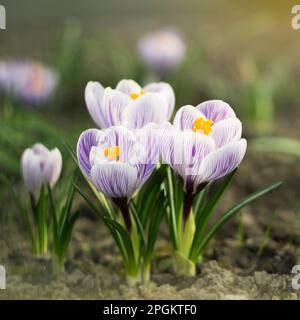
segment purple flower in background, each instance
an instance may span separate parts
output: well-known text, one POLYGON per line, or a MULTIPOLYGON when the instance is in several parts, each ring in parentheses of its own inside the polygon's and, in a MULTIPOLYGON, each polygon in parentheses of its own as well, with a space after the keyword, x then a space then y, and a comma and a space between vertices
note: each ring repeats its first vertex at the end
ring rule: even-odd
POLYGON ((132 80, 123 79, 119 82, 115 89, 105 88, 98 82, 89 82, 86 87, 85 92, 85 99, 88 110, 95 123, 101 128, 106 128, 117 125, 123 125, 130 129, 137 129, 142 127, 149 123, 161 124, 169 119, 174 109, 175 103, 175 96, 172 87, 168 84, 163 82, 157 83, 152 83, 143 88, 139 84, 132 80))
POLYGON ((174 30, 165 29, 152 32, 143 36, 138 43, 138 51, 142 59, 145 63, 156 71, 160 73, 164 73, 169 71, 173 69, 179 65, 183 60, 185 56, 186 52, 186 46, 180 34, 174 30))
POLYGON ((188 193, 194 194, 209 182, 221 178, 233 171, 240 163, 245 155, 247 144, 246 139, 241 139, 242 129, 242 125, 240 121, 236 116, 232 108, 225 102, 218 100, 211 100, 194 107, 190 105, 184 106, 178 110, 174 119, 173 126, 169 122, 162 131, 161 142, 161 153, 163 161, 167 163, 183 178, 185 190, 188 193))
POLYGON ((21 162, 21 166, 23 178, 26 187, 36 200, 38 199, 41 187, 44 184, 49 184, 52 189, 57 181, 60 175, 62 167, 62 157, 60 151, 56 148, 49 150, 43 145, 38 143, 27 149, 23 152, 21 162))
POLYGON ((6 93, 11 94, 17 99, 26 104, 33 105, 38 105, 46 102, 53 93, 58 83, 58 74, 53 70, 37 62, 14 61, 0 62, 0 86, 6 93))
POLYGON ((149 177, 155 168, 158 162, 159 154, 157 143, 157 130, 155 124, 150 124, 139 130, 130 130, 122 126, 114 126, 104 130, 90 129, 83 132, 79 138, 77 146, 77 156, 81 169, 85 175, 99 191, 111 199, 119 206, 126 205, 135 192, 149 177))

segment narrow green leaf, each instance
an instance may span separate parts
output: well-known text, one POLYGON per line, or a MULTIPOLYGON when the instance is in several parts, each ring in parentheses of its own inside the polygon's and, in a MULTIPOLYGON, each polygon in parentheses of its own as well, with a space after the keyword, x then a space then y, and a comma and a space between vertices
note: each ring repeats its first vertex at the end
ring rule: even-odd
POLYGON ((132 200, 129 205, 130 209, 131 212, 134 218, 135 222, 137 226, 137 229, 141 238, 141 243, 144 247, 146 242, 144 230, 140 220, 135 206, 132 200))
POLYGON ((234 175, 235 175, 237 169, 236 169, 226 177, 225 178, 219 187, 214 193, 213 195, 204 208, 202 213, 198 213, 196 217, 196 229, 195 236, 191 250, 191 255, 193 255, 195 250, 197 253, 197 249, 200 245, 201 241, 202 241, 208 224, 216 206, 225 191, 230 184, 234 175))
POLYGON ((68 221, 72 205, 74 197, 75 191, 73 184, 71 184, 69 188, 65 205, 63 208, 61 215, 59 218, 59 237, 61 237, 61 236, 64 231, 65 226, 68 221))
MULTIPOLYGON (((233 207, 220 217, 219 219, 214 225, 205 237, 198 249, 198 256, 202 253, 211 239, 219 230, 222 226, 244 207, 249 204, 261 197, 271 192, 279 187, 282 183, 280 182, 276 182, 270 186, 252 194, 233 207)), ((194 262, 195 260, 196 256, 192 257, 191 257, 194 262)))
POLYGON ((52 191, 49 185, 47 185, 48 196, 50 211, 53 223, 53 236, 54 246, 55 248, 58 243, 58 237, 59 239, 58 230, 58 223, 56 211, 53 199, 52 191))
POLYGON ((164 193, 162 190, 157 197, 155 203, 156 203, 156 207, 154 209, 152 213, 151 218, 149 225, 148 236, 147 245, 145 255, 145 262, 146 264, 150 262, 154 248, 154 247, 159 229, 161 222, 166 211, 167 201, 167 199, 165 199, 164 193))
POLYGON ((173 245, 176 250, 178 247, 178 240, 177 227, 176 212, 175 207, 174 190, 173 185, 172 172, 170 167, 168 167, 167 172, 167 189, 169 201, 169 208, 170 208, 168 216, 169 216, 169 223, 168 223, 170 228, 173 245))
POLYGON ((38 224, 39 244, 39 248, 41 253, 43 253, 47 251, 48 245, 48 238, 47 215, 46 196, 45 187, 43 186, 42 185, 41 189, 37 207, 38 213, 38 224))

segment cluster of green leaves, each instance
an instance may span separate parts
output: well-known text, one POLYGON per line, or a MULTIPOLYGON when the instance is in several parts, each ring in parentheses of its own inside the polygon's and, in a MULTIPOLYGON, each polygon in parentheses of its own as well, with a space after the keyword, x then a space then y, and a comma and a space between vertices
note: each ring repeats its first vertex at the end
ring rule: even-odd
POLYGON ((29 197, 30 201, 23 200, 16 192, 13 186, 5 176, 2 176, 3 183, 8 186, 15 203, 20 214, 21 220, 31 242, 33 253, 37 255, 42 255, 48 252, 50 240, 52 254, 53 268, 54 275, 64 271, 64 264, 74 225, 79 216, 79 211, 72 213, 72 207, 75 191, 73 183, 69 186, 66 199, 63 201, 63 205, 61 206, 59 201, 54 200, 51 188, 48 186, 42 186, 38 200, 35 200, 31 194, 29 197))
POLYGON ((169 208, 168 215, 168 223, 170 232, 170 236, 175 253, 177 251, 193 263, 197 263, 202 256, 209 242, 218 232, 223 225, 231 219, 245 206, 279 187, 281 182, 275 183, 246 197, 221 215, 212 226, 208 226, 222 196, 230 184, 237 170, 234 171, 223 179, 222 183, 218 187, 210 197, 209 194, 210 185, 206 186, 194 199, 193 204, 193 209, 188 220, 184 227, 182 221, 183 199, 182 188, 182 184, 178 183, 176 175, 170 169, 165 183, 168 197, 168 204, 169 208))
POLYGON ((75 193, 75 188, 72 183, 68 189, 67 196, 64 204, 60 210, 56 208, 51 189, 48 185, 47 189, 49 197, 49 207, 51 215, 52 221, 52 251, 53 271, 57 274, 64 271, 64 267, 65 259, 70 242, 73 229, 76 222, 79 216, 79 211, 72 212, 72 205, 75 193))
POLYGON ((164 192, 161 188, 161 184, 164 179, 166 167, 162 165, 151 177, 148 181, 142 188, 134 199, 129 204, 129 210, 132 223, 132 228, 130 232, 126 229, 125 224, 120 213, 116 207, 109 201, 90 183, 89 184, 99 201, 97 206, 78 186, 74 186, 92 209, 102 220, 106 225, 110 231, 118 247, 122 257, 127 277, 129 281, 147 281, 149 277, 151 262, 158 231, 166 209, 166 200, 164 196, 164 192))

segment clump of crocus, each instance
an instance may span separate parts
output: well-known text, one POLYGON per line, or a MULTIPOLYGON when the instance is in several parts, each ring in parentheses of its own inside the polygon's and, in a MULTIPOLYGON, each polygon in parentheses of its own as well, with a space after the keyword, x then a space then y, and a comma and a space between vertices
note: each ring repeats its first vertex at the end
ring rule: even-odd
MULTIPOLYGON (((82 133, 78 141, 77 150, 77 156, 80 167, 98 199, 101 210, 88 199, 88 202, 104 221, 111 232, 118 246, 123 259, 127 280, 131 283, 148 280, 149 276, 151 259, 158 228, 164 212, 163 200, 163 191, 153 187, 153 180, 150 187, 146 182, 156 167, 158 160, 158 137, 155 125, 151 124, 141 129, 132 131, 122 126, 114 126, 104 130, 91 129, 82 133), (144 206, 144 202, 151 196, 158 201, 154 207, 144 206), (144 198, 135 197, 139 202, 131 201, 133 197, 143 185, 144 198)), ((87 199, 80 190, 78 191, 87 199)))
POLYGON ((151 83, 143 88, 133 80, 124 79, 119 82, 114 90, 109 87, 105 88, 98 82, 89 82, 86 87, 85 92, 85 99, 88 110, 95 123, 101 128, 107 128, 116 125, 122 125, 132 129, 141 128, 149 123, 161 124, 168 120, 172 114, 175 104, 175 96, 172 87, 168 84, 163 82, 157 83, 151 83))
POLYGON ((167 123, 161 135, 161 153, 163 161, 168 164, 181 177, 182 185, 177 182, 177 177, 169 170, 168 175, 168 182, 166 186, 170 203, 170 210, 168 214, 169 229, 174 251, 175 266, 178 273, 189 274, 195 274, 195 266, 201 257, 209 241, 224 223, 240 210, 243 206, 249 203, 278 186, 278 183, 262 191, 252 195, 222 215, 212 228, 208 230, 208 224, 218 201, 228 185, 236 169, 240 164, 245 154, 247 144, 246 140, 241 138, 242 130, 242 124, 231 107, 227 103, 217 100, 213 100, 202 103, 196 107, 189 105, 179 109, 174 119, 173 125, 167 123), (212 182, 226 176, 226 178, 211 198, 207 198, 209 186, 212 182))
POLYGON ((8 61, 0 63, 0 88, 8 94, 11 95, 21 102, 28 105, 35 106, 46 102, 53 94, 58 84, 58 74, 52 69, 38 62, 26 61, 8 61))
POLYGON ((48 251, 49 242, 51 242, 53 269, 54 274, 61 273, 64 269, 65 258, 74 225, 78 217, 78 212, 72 213, 72 204, 75 191, 73 183, 71 183, 66 195, 64 203, 53 198, 52 190, 55 186, 60 176, 62 168, 62 157, 60 151, 56 148, 49 150, 42 144, 38 143, 22 152, 21 167, 24 183, 30 196, 23 202, 23 198, 18 196, 7 179, 4 179, 10 188, 21 215, 22 221, 30 239, 33 252, 37 255, 45 255, 48 251))
POLYGON ((177 67, 183 60, 185 56, 186 52, 186 46, 180 33, 174 30, 168 29, 162 29, 150 33, 145 35, 139 40, 138 45, 138 51, 142 60, 144 61, 144 63, 161 76, 171 71, 177 67))

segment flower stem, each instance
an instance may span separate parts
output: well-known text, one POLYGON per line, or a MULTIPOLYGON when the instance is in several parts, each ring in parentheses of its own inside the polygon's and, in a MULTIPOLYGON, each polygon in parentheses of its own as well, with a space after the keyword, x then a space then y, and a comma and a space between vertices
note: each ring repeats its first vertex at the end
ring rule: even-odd
POLYGON ((54 275, 58 275, 64 272, 65 270, 64 262, 64 258, 59 257, 57 254, 53 253, 52 258, 52 271, 54 275))
POLYGON ((192 205, 194 196, 193 195, 189 193, 185 193, 184 196, 183 214, 183 225, 184 227, 188 219, 191 212, 192 205))
POLYGON ((129 206, 127 205, 123 205, 125 206, 121 206, 120 209, 122 213, 123 218, 126 226, 127 231, 130 233, 132 228, 132 224, 130 215, 129 210, 129 206))

